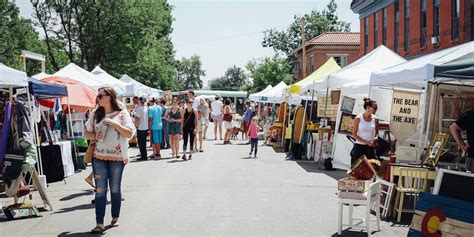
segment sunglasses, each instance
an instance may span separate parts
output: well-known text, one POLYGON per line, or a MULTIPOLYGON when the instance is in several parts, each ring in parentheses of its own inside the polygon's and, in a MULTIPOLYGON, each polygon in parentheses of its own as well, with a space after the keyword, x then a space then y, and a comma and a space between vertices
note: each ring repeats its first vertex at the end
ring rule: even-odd
POLYGON ((106 96, 107 96, 109 95, 100 94, 99 93, 97 97, 99 100, 106 96))

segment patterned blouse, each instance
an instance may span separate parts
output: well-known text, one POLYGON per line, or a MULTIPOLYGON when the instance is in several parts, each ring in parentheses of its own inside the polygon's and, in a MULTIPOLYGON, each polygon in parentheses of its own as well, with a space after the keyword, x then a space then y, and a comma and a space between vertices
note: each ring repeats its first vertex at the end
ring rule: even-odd
MULTIPOLYGON (((102 132, 103 139, 96 142, 94 153, 94 158, 102 160, 122 161, 125 159, 129 159, 128 148, 129 148, 128 139, 120 135, 118 131, 111 126, 106 125, 102 122, 106 119, 105 118, 109 118, 120 123, 122 126, 127 127, 132 129, 134 134, 136 129, 133 123, 130 115, 126 109, 119 111, 108 114, 107 113, 100 123, 95 123, 95 132, 102 132)), ((88 121, 86 123, 86 130, 89 132, 94 132, 93 128, 94 122, 94 117, 95 111, 90 114, 88 121)))

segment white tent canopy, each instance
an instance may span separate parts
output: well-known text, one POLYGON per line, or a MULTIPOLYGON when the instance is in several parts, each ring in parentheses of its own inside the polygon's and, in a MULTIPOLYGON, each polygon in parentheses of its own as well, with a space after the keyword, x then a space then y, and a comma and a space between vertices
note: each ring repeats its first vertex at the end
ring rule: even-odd
POLYGON ((135 80, 126 74, 124 74, 119 80, 128 84, 132 84, 134 87, 134 95, 138 96, 157 97, 161 97, 162 95, 162 91, 160 90, 149 87, 135 80))
POLYGON ((259 101, 261 95, 265 94, 267 92, 273 88, 271 85, 268 85, 266 88, 259 92, 255 93, 249 95, 249 99, 252 101, 259 101))
POLYGON ((32 76, 32 78, 39 80, 43 79, 44 78, 52 76, 53 75, 46 73, 42 72, 38 74, 32 76))
POLYGON ((398 86, 405 88, 421 89, 427 86, 427 81, 434 81, 434 67, 446 63, 470 53, 474 52, 474 41, 472 41, 467 43, 446 49, 440 51, 416 58, 407 62, 382 70, 373 73, 370 81, 370 85, 385 85, 398 86))
POLYGON ((121 81, 109 74, 98 66, 97 66, 90 72, 93 74, 98 78, 99 78, 101 82, 106 83, 108 87, 109 86, 114 87, 119 95, 124 96, 133 96, 134 94, 134 85, 130 83, 128 83, 121 81))
POLYGON ((287 86, 283 81, 281 82, 271 89, 261 94, 261 98, 263 102, 274 103, 279 103, 283 101, 285 97, 285 91, 287 88, 287 86))
POLYGON ((342 87, 351 88, 358 88, 363 87, 366 93, 368 94, 369 90, 370 77, 372 72, 390 67, 406 62, 406 60, 386 47, 381 45, 366 55, 360 58, 354 62, 338 71, 327 76, 323 80, 319 80, 314 86, 315 90, 330 89, 341 89, 342 87))
POLYGON ((67 77, 85 84, 95 89, 106 86, 106 83, 102 82, 97 76, 78 66, 73 63, 68 64, 68 65, 52 75, 56 76, 67 77))
POLYGON ((9 67, 5 65, 2 63, 0 63, 0 88, 7 88, 11 86, 14 87, 26 87, 28 86, 28 82, 26 73, 9 67))

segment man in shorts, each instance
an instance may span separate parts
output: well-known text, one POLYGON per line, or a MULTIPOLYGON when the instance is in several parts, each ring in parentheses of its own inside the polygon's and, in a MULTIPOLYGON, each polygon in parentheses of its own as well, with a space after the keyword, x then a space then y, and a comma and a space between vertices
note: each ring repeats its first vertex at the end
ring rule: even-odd
POLYGON ((151 142, 153 149, 153 157, 157 160, 161 159, 160 149, 160 145, 162 142, 163 137, 162 130, 162 109, 160 106, 156 105, 156 103, 155 99, 154 99, 150 101, 151 103, 149 109, 148 108, 149 125, 151 133, 151 142))
POLYGON ((215 99, 216 100, 211 103, 211 115, 214 122, 214 139, 217 140, 217 130, 219 130, 220 138, 220 140, 224 140, 222 138, 222 128, 223 116, 222 112, 223 108, 223 102, 221 101, 221 97, 218 95, 216 95, 215 99))

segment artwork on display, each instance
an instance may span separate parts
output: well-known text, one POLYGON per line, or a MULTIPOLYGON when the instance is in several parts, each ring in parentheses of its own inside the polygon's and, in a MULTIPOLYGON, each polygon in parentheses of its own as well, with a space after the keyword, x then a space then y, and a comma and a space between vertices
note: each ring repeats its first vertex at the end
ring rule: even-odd
POLYGON ((400 161, 409 162, 415 162, 419 161, 418 150, 418 148, 413 147, 399 146, 396 151, 396 155, 398 160, 400 161))
POLYGON ((172 101, 172 93, 169 89, 168 91, 164 91, 164 97, 166 102, 166 106, 170 106, 172 101))
POLYGON ((445 152, 445 148, 449 138, 449 134, 443 133, 436 133, 431 142, 425 155, 425 160, 424 158, 423 164, 429 165, 432 166, 436 166, 441 155, 445 152))
POLYGON ((339 133, 351 134, 352 133, 352 129, 353 121, 356 116, 355 115, 346 113, 342 113, 341 115, 341 119, 339 125, 339 133))
POLYGON ((338 104, 332 104, 331 99, 332 98, 328 97, 327 105, 326 102, 326 97, 324 97, 322 96, 317 98, 317 117, 323 118, 326 114, 326 117, 332 119, 330 120, 335 120, 337 116, 338 106, 338 104), (326 112, 325 110, 326 107, 326 112))
POLYGON ((353 112, 356 100, 356 99, 350 97, 344 96, 342 101, 341 108, 341 112, 346 113, 352 114, 353 112))
POLYGON ((416 92, 398 91, 396 89, 393 93, 391 114, 390 119, 390 129, 393 135, 396 137, 399 144, 403 143, 405 141, 416 132, 417 125, 418 121, 420 104, 420 92, 416 92))

